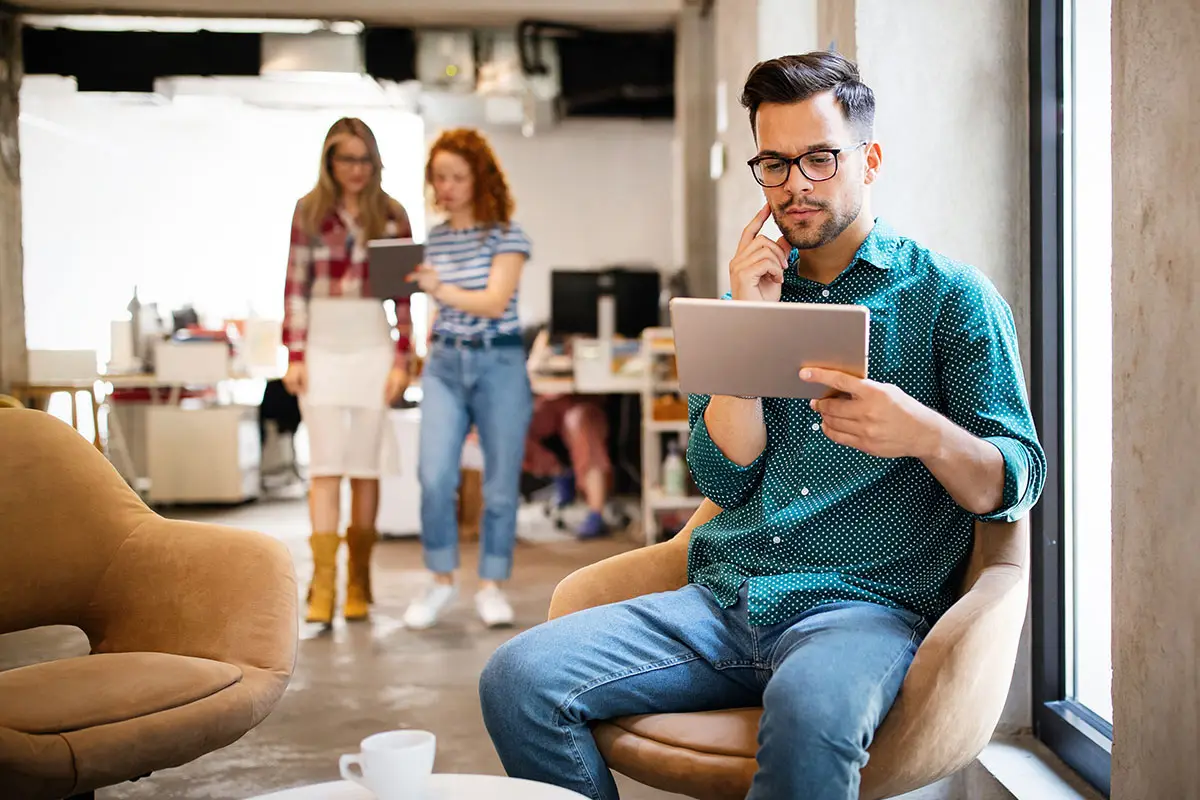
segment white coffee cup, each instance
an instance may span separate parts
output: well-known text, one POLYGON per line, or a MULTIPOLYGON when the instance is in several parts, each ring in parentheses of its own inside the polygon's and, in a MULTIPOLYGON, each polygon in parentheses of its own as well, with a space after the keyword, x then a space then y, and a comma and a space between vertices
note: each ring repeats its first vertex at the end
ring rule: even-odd
POLYGON ((418 800, 423 797, 433 768, 436 748, 436 738, 432 732, 414 730, 397 730, 369 736, 360 743, 360 753, 342 755, 339 764, 341 776, 345 779, 362 785, 375 794, 379 800, 418 800))

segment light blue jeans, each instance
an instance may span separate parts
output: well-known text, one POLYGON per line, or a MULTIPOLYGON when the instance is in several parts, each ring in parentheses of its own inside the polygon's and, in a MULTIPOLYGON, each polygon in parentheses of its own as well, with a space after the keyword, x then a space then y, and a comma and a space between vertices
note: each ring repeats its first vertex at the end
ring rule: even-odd
POLYGON ((484 511, 481 525, 479 575, 486 580, 503 580, 510 577, 515 543, 521 471, 527 430, 532 413, 532 395, 522 346, 463 348, 433 344, 421 377, 422 395, 418 469, 421 492, 422 541, 426 568, 439 573, 449 573, 459 566, 457 504, 463 446, 471 425, 476 427, 484 459, 483 486, 484 511))
POLYGON ((723 610, 708 589, 694 584, 678 590, 578 612, 535 627, 507 642, 492 656, 481 677, 480 693, 486 726, 508 775, 554 784, 598 800, 618 799, 617 787, 596 746, 589 723, 626 715, 764 706, 758 737, 758 768, 748 800, 855 800, 872 735, 893 703, 915 653, 928 628, 920 615, 861 602, 829 603, 778 625, 755 627, 748 623, 744 588, 736 606, 723 610))

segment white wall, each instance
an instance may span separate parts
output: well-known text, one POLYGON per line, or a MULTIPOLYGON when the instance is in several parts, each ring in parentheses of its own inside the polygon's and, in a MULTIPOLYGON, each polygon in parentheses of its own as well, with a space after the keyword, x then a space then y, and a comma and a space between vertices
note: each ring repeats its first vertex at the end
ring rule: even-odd
MULTIPOLYGON (((624 120, 570 120, 528 139, 513 129, 487 131, 487 135, 506 174, 516 202, 515 218, 526 229, 533 243, 533 255, 521 282, 521 315, 526 322, 543 321, 549 314, 549 274, 552 269, 593 267, 608 265, 647 265, 670 271, 683 265, 675 232, 681 227, 680 206, 676 198, 678 174, 673 123, 624 120)), ((437 132, 430 131, 430 142, 437 132)))
MULTIPOLYGON (((217 320, 249 313, 280 318, 290 222, 295 201, 315 183, 321 143, 328 127, 345 109, 314 111, 263 110, 219 99, 156 105, 108 96, 42 93, 34 80, 23 89, 21 119, 27 333, 31 348, 96 348, 103 357, 108 348, 108 321, 122 317, 136 282, 143 302, 158 302, 164 311, 192 301, 198 311, 217 320)), ((423 128, 417 116, 400 112, 362 113, 379 138, 385 165, 385 187, 410 209, 417 227, 423 224, 422 192, 423 128)))
MULTIPOLYGON (((427 219, 422 182, 428 135, 416 114, 387 110, 265 110, 218 98, 157 105, 109 96, 67 93, 32 79, 23 87, 21 120, 27 332, 30 348, 94 348, 107 357, 109 320, 122 318, 136 282, 142 299, 169 310, 190 301, 213 320, 255 312, 268 318, 280 318, 289 224, 296 199, 312 187, 324 131, 342 113, 359 113, 377 133, 385 165, 384 187, 406 206, 421 239, 427 219)), ((679 265, 673 124, 614 121, 570 122, 529 139, 512 130, 489 133, 516 195, 518 217, 533 239, 534 257, 523 280, 522 316, 535 321, 548 315, 549 268, 638 263, 673 269, 679 265)))

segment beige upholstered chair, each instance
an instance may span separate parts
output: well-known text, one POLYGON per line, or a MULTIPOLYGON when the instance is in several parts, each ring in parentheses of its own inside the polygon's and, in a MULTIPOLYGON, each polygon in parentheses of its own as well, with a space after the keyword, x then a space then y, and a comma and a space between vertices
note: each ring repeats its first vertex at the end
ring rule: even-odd
POLYGON ((49 625, 74 625, 86 632, 93 654, 0 672, 0 796, 7 798, 58 798, 85 793, 182 764, 234 742, 265 719, 287 687, 295 662, 298 627, 296 584, 290 555, 282 544, 259 533, 164 519, 146 507, 92 444, 67 425, 37 410, 1 409, 0 418, 0 634, 49 625))
MULTIPOLYGON (((961 597, 935 625, 920 647, 895 704, 877 732, 863 773, 860 797, 866 800, 888 798, 928 785, 967 766, 989 741, 1002 711, 1010 684, 1027 604, 1029 537, 1027 521, 1013 524, 979 523, 961 597)), ((593 733, 610 768, 653 787, 703 800, 743 800, 756 770, 756 737, 761 708, 706 712, 657 714, 615 719, 597 725, 593 733)), ((576 571, 559 584, 551 601, 550 618, 650 593, 678 588, 685 585, 687 544, 693 528, 713 518, 720 510, 706 500, 681 533, 666 543, 624 553, 576 571)))

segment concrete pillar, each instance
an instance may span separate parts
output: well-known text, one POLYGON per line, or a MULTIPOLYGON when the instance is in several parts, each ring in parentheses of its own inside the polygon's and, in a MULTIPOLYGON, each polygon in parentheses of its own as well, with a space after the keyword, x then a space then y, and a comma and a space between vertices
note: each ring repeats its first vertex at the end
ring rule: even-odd
POLYGON ((26 355, 24 317, 21 200, 18 136, 18 99, 21 76, 20 27, 14 14, 7 10, 0 10, 0 392, 6 392, 13 382, 22 381, 26 374, 26 355))
POLYGON ((818 46, 823 49, 835 50, 851 59, 857 58, 857 23, 856 0, 817 0, 817 18, 818 46))
MULTIPOLYGON (((759 61, 784 55, 811 51, 817 47, 817 0, 718 0, 715 4, 717 136, 724 162, 724 172, 716 182, 717 208, 716 266, 719 292, 728 291, 727 265, 733 254, 742 230, 764 202, 762 190, 753 179, 744 163, 755 155, 756 148, 746 112, 739 104, 740 93, 750 69, 759 61)), ((769 221, 763 232, 774 237, 780 234, 769 221)))
POLYGON ((716 109, 714 47, 714 19, 712 10, 698 4, 684 5, 677 28, 676 133, 680 148, 682 173, 680 202, 682 206, 682 249, 690 293, 696 296, 713 296, 717 289, 717 217, 716 188, 710 174, 710 154, 716 134, 716 109))
POLYGON ((1112 797, 1117 799, 1195 797, 1200 781, 1200 596, 1194 588, 1200 569, 1200 491, 1200 231, 1200 140, 1200 105, 1193 100, 1200 77, 1200 11, 1193 0, 1114 0, 1112 21, 1113 215, 1113 572, 1114 740, 1112 797))

